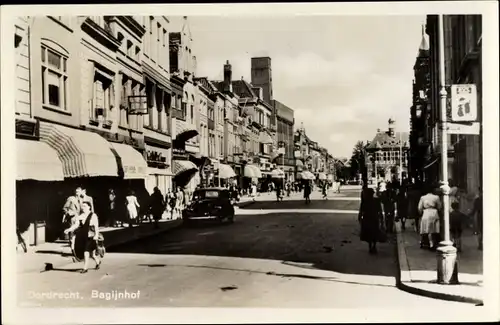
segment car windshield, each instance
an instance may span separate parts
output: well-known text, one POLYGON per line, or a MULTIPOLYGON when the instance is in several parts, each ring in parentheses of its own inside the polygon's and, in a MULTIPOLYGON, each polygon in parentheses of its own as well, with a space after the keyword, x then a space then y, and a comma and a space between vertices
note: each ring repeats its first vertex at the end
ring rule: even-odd
POLYGON ((220 197, 221 193, 220 191, 216 190, 203 190, 201 191, 195 191, 194 195, 193 196, 195 200, 206 199, 216 199, 220 197))

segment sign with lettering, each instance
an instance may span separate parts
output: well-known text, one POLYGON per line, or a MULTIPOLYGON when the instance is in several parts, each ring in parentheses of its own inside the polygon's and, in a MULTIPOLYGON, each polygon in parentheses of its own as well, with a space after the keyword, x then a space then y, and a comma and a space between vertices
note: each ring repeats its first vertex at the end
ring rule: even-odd
POLYGON ((475 122, 470 124, 456 123, 447 123, 447 133, 450 134, 460 134, 475 135, 479 135, 480 133, 480 124, 479 122, 475 122))
POLYGON ((477 92, 475 84, 457 84, 451 86, 451 120, 455 122, 469 122, 477 120, 477 92))

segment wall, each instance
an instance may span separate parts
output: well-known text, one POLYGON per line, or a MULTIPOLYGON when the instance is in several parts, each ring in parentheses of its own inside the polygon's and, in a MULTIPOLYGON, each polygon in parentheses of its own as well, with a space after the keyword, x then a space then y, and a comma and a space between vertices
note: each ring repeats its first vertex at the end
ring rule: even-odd
POLYGON ((81 106, 80 97, 81 91, 80 87, 81 83, 81 78, 79 48, 79 38, 78 33, 79 27, 78 20, 80 19, 75 16, 68 16, 60 18, 64 21, 59 21, 55 18, 44 16, 38 16, 33 19, 33 23, 31 29, 31 44, 30 48, 31 64, 31 78, 32 84, 31 93, 32 109, 35 116, 48 120, 76 126, 81 124, 80 110, 81 106), (53 108, 43 104, 42 100, 41 47, 42 43, 46 45, 50 48, 59 52, 67 58, 67 93, 66 109, 61 109, 53 108))

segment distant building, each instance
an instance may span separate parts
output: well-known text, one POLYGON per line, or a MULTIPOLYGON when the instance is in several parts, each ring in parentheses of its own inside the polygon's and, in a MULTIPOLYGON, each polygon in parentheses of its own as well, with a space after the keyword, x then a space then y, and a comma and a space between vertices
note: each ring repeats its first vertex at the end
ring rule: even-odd
POLYGON ((273 106, 273 110, 276 114, 277 138, 279 148, 284 148, 284 155, 280 155, 275 161, 275 163, 282 166, 284 170, 287 179, 293 180, 294 178, 295 165, 294 156, 294 131, 293 133, 294 125, 294 110, 277 100, 272 100, 273 106))
POLYGON ((407 173, 408 162, 407 155, 409 144, 408 142, 409 138, 408 132, 395 132, 395 121, 389 118, 387 131, 382 131, 378 130, 377 133, 373 139, 366 147, 367 156, 368 155, 374 158, 374 162, 370 159, 366 159, 366 165, 368 176, 381 178, 390 181, 399 177, 400 165, 402 168, 401 173, 404 178, 407 173), (378 169, 374 169, 376 165, 378 169))

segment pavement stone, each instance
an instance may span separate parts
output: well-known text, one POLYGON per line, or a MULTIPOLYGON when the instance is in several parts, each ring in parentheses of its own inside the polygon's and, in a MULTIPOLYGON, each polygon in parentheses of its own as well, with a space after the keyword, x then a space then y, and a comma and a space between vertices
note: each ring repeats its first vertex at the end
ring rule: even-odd
MULTIPOLYGON (((49 242, 38 245, 29 249, 27 253, 18 251, 17 256, 17 273, 21 273, 37 271, 43 271, 46 264, 51 264, 55 267, 59 267, 67 264, 72 263, 72 254, 68 241, 59 241, 57 242, 49 242)), ((136 241, 145 237, 152 236, 165 232, 181 225, 182 221, 179 219, 175 220, 161 220, 159 223, 159 228, 155 228, 153 223, 144 223, 138 226, 131 228, 113 228, 109 227, 100 229, 105 239, 105 245, 107 249, 120 245, 136 241)))
POLYGON ((457 254, 458 274, 459 284, 455 285, 444 285, 436 283, 437 277, 437 258, 436 254, 427 250, 421 249, 419 244, 420 236, 413 230, 402 231, 399 222, 396 226, 397 232, 398 256, 400 271, 400 278, 397 285, 403 290, 412 293, 434 298, 446 300, 472 303, 477 304, 482 304, 484 292, 483 281, 483 256, 482 251, 477 250, 477 243, 475 237, 470 229, 465 229, 462 239, 462 252, 457 254))

